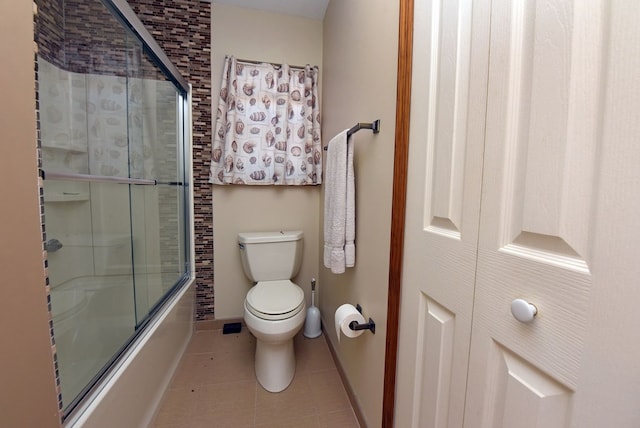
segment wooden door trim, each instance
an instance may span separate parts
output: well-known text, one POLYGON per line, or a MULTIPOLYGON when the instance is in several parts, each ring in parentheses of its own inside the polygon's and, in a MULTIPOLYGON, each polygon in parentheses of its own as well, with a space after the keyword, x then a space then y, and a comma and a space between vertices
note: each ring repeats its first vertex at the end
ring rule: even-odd
POLYGON ((387 317, 384 381, 383 392, 382 427, 387 428, 393 427, 395 405, 395 392, 400 301, 404 242, 407 180, 409 135, 412 72, 414 0, 400 0, 399 23, 398 65, 395 136, 394 164, 391 225, 387 317))

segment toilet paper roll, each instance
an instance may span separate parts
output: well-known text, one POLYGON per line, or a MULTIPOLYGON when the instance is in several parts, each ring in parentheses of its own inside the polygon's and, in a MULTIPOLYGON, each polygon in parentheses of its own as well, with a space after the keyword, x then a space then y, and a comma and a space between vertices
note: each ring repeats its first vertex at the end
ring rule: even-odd
POLYGON ((348 338, 354 338, 359 336, 365 331, 363 330, 356 331, 349 328, 349 324, 354 321, 361 323, 366 323, 365 319, 359 311, 351 304, 343 304, 335 311, 335 326, 338 342, 340 342, 341 332, 348 338))

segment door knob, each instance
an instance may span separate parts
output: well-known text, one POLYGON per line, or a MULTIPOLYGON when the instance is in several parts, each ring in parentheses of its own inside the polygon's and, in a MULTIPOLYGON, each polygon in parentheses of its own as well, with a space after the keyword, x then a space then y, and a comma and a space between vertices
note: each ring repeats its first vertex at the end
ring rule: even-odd
POLYGON ((511 311, 513 316, 519 321, 525 323, 532 322, 537 313, 537 309, 536 306, 522 299, 514 299, 511 304, 511 311))

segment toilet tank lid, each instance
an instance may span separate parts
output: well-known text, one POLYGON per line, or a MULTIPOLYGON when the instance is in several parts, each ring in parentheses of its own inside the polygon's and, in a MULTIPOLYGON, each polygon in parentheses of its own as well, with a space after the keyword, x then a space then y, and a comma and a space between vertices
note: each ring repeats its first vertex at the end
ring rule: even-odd
POLYGON ((238 234, 238 243, 248 244, 277 242, 296 241, 302 239, 303 232, 299 230, 293 231, 286 231, 264 232, 244 232, 238 234))

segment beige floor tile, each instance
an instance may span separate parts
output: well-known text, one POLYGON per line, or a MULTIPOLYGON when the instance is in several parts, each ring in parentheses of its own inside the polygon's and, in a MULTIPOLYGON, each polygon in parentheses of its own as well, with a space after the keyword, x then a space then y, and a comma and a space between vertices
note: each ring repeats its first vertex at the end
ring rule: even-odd
POLYGON ((152 426, 154 428, 212 428, 213 426, 211 421, 199 420, 180 420, 182 421, 163 423, 157 423, 152 426))
POLYGON ((189 388, 177 388, 169 390, 153 427, 212 427, 217 426, 222 427, 226 426, 233 427, 252 427, 254 422, 254 413, 257 387, 255 381, 246 381, 200 386, 189 388))
POLYGON ((208 428, 225 427, 252 428, 253 424, 241 425, 232 424, 230 425, 219 425, 215 417, 199 413, 197 413, 189 417, 180 420, 164 421, 158 420, 151 428, 208 428))
POLYGON ((319 428, 319 421, 318 416, 314 415, 299 417, 295 417, 291 419, 285 421, 273 422, 262 422, 258 421, 255 426, 257 428, 319 428))
POLYGON ((328 413, 324 413, 319 415, 319 428, 358 428, 360 427, 353 411, 350 407, 349 409, 328 413))
POLYGON ((310 373, 308 376, 311 389, 311 393, 313 400, 317 407, 325 412, 331 412, 350 408, 350 403, 340 377, 336 369, 326 371, 310 373))
POLYGON ((200 408, 204 414, 210 416, 209 420, 213 422, 212 426, 217 427, 250 427, 254 425, 257 382, 253 381, 209 385, 204 386, 199 402, 200 408))
POLYGON ((215 349, 214 352, 229 353, 244 352, 255 353, 256 339, 244 326, 241 333, 233 334, 222 334, 220 329, 218 330, 218 334, 214 336, 214 345, 215 349))
POLYGON ((214 337, 221 333, 217 330, 203 330, 201 331, 196 331, 193 335, 191 340, 185 352, 188 355, 192 354, 207 353, 212 353, 214 349, 214 337))
POLYGON ((170 389, 166 392, 160 409, 155 419, 154 428, 173 426, 178 427, 187 426, 191 415, 196 411, 197 405, 197 401, 195 395, 185 388, 170 389))
POLYGON ((333 361, 324 336, 314 339, 307 339, 300 333, 294 340, 297 361, 296 375, 291 385, 281 393, 269 393, 259 386, 255 378, 254 365, 255 339, 245 327, 239 334, 222 335, 221 330, 202 330, 195 333, 162 404, 153 427, 158 428, 223 428, 268 427, 289 428, 357 428, 358 424, 333 361))
POLYGON ((252 409, 255 408, 256 392, 256 381, 245 381, 199 386, 191 388, 176 388, 169 390, 161 409, 156 418, 155 427, 205 426, 209 427, 218 426, 249 427, 253 426, 254 418, 252 409))
POLYGON ((254 357, 253 353, 240 352, 236 354, 216 354, 214 353, 185 355, 172 382, 171 387, 178 388, 237 381, 255 380, 254 363, 254 357))
POLYGON ((319 371, 334 369, 335 365, 325 339, 324 335, 314 339, 309 339, 300 334, 295 337, 294 343, 296 358, 296 372, 303 374, 319 371))
POLYGON ((255 352, 255 338, 243 327, 242 333, 230 334, 222 334, 222 330, 210 330, 196 331, 186 351, 187 354, 208 353, 223 354, 227 353, 248 352, 255 352))
POLYGON ((311 391, 308 379, 305 375, 296 375, 288 388, 281 392, 277 393, 271 393, 258 386, 256 401, 256 422, 261 423, 278 424, 285 425, 303 417, 312 416, 316 415, 316 409, 311 396, 311 391))

